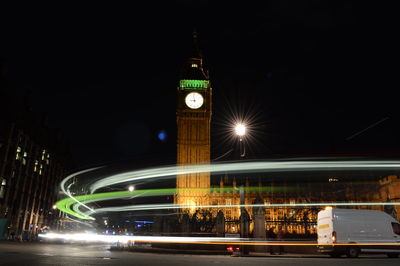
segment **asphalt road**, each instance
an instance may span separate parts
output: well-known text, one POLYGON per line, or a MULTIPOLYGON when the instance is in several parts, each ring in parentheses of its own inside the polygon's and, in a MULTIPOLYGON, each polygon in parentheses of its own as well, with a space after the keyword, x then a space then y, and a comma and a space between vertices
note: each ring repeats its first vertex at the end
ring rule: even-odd
POLYGON ((323 256, 309 255, 311 256, 288 254, 283 256, 243 257, 234 257, 223 255, 193 255, 144 253, 121 251, 109 251, 108 246, 100 245, 83 245, 61 244, 29 243, 0 242, 0 265, 27 265, 31 266, 40 265, 116 265, 120 266, 125 265, 143 265, 147 266, 160 265, 166 266, 171 265, 188 265, 192 266, 201 265, 205 266, 220 265, 316 265, 343 265, 347 266, 354 265, 400 265, 400 259, 389 259, 382 255, 364 255, 356 259, 341 258, 335 259, 323 256))

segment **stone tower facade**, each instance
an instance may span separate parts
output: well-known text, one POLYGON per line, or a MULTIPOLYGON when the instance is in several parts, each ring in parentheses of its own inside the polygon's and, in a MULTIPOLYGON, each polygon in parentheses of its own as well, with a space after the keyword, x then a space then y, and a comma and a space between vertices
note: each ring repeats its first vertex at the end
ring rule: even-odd
MULTIPOLYGON (((184 168, 186 165, 210 163, 210 145, 211 147, 210 133, 212 109, 212 91, 208 74, 203 65, 203 60, 197 45, 197 36, 194 32, 193 39, 193 50, 192 54, 188 59, 184 67, 177 91, 177 165, 184 168)), ((181 209, 184 211, 195 212, 196 206, 209 205, 210 173, 196 173, 192 174, 178 175, 176 181, 177 192, 174 201, 177 204, 188 206, 181 209)))

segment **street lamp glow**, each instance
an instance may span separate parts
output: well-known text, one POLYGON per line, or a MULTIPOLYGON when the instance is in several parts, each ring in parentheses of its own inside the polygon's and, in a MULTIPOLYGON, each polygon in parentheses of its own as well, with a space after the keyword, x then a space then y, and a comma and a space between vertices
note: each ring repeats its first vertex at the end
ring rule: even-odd
POLYGON ((128 187, 128 189, 130 192, 134 191, 135 187, 134 189, 134 185, 133 187, 132 185, 128 187))
POLYGON ((57 210, 57 206, 55 205, 53 205, 52 208, 53 209, 55 210, 56 208, 57 210))
POLYGON ((241 124, 237 124, 235 127, 235 131, 238 136, 244 136, 246 132, 246 128, 245 125, 241 124))

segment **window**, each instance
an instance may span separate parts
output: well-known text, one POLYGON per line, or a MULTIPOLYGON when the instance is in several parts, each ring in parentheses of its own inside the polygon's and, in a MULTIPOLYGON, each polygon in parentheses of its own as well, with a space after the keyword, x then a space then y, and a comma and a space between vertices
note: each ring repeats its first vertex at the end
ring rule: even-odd
POLYGON ((5 187, 7 183, 6 180, 7 179, 3 179, 1 183, 0 190, 0 198, 4 198, 5 191, 5 187))
POLYGON ((196 68, 199 66, 196 64, 192 64, 191 67, 196 68))
POLYGON ((22 151, 21 147, 18 146, 16 152, 16 160, 20 160, 21 156, 21 151, 22 151))
POLYGON ((38 160, 35 160, 34 171, 35 173, 37 170, 38 160))
POLYGON ((393 232, 398 235, 400 235, 400 224, 398 223, 392 222, 391 225, 392 223, 393 232))

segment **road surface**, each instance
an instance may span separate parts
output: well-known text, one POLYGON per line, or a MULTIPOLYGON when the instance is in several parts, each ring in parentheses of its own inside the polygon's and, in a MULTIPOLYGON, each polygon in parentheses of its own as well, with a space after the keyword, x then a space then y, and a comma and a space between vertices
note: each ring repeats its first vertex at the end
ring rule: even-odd
POLYGON ((382 266, 387 265, 400 265, 400 259, 390 259, 383 255, 364 255, 357 259, 339 258, 332 258, 316 255, 301 255, 289 254, 282 256, 240 257, 233 257, 225 255, 195 255, 146 253, 122 251, 112 251, 108 250, 108 246, 102 245, 86 245, 35 243, 28 243, 4 242, 0 242, 0 265, 27 265, 31 266, 40 265, 57 265, 61 266, 68 265, 136 265, 152 266, 155 265, 172 266, 187 265, 194 266, 199 265, 208 266, 219 265, 223 266, 232 265, 294 265, 333 265, 337 266, 366 265, 382 266))

